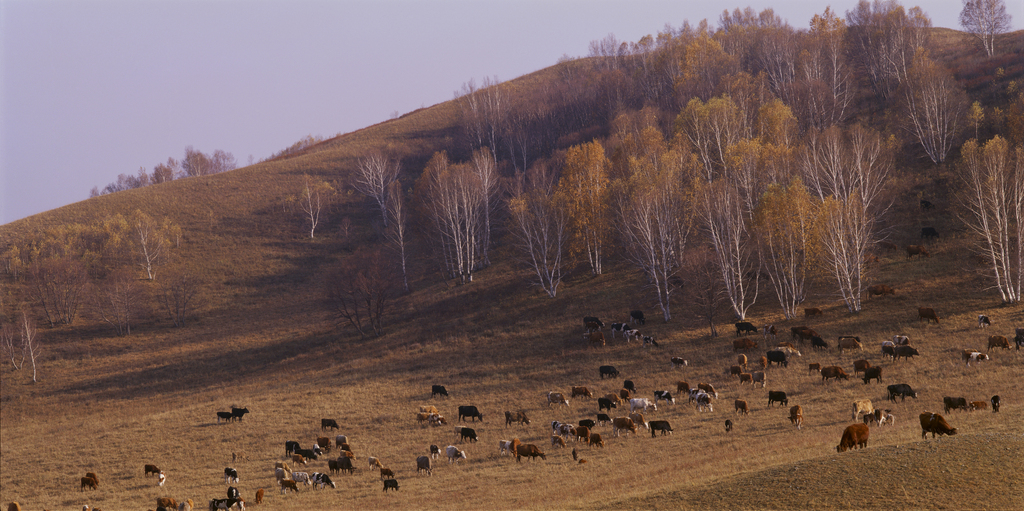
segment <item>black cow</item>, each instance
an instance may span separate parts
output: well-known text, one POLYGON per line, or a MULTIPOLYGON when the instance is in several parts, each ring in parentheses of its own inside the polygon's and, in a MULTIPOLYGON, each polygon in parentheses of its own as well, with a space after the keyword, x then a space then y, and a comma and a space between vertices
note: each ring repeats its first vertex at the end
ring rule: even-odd
POLYGON ((931 209, 935 206, 930 201, 922 199, 921 201, 920 199, 920 207, 923 209, 931 209))
POLYGON ((600 319, 596 317, 592 317, 586 316, 588 317, 583 317, 583 322, 585 326, 589 323, 596 323, 598 327, 604 328, 603 327, 605 326, 603 322, 599 320, 600 319))
POLYGON ((920 355, 917 349, 910 346, 896 346, 894 352, 894 357, 897 361, 901 357, 908 359, 911 357, 920 355))
POLYGON ((948 397, 943 397, 944 407, 944 412, 947 413, 951 410, 961 409, 965 411, 967 410, 967 400, 963 397, 956 398, 948 397))
POLYGON ((244 415, 250 411, 246 408, 240 408, 232 407, 231 412, 232 418, 241 421, 244 415))
POLYGON ((758 328, 749 322, 735 322, 736 330, 737 337, 743 333, 758 333, 758 328))
POLYGON ((779 364, 788 367, 788 362, 787 358, 786 353, 782 351, 773 350, 767 352, 766 355, 769 364, 779 364))
POLYGON ((593 420, 589 419, 584 419, 579 421, 578 425, 582 427, 586 427, 589 429, 593 429, 597 423, 593 420))
POLYGON ((894 359, 896 355, 895 352, 895 346, 887 345, 882 345, 882 351, 883 357, 890 357, 894 359))
POLYGON ((782 406, 788 405, 788 399, 785 392, 779 391, 769 391, 768 396, 768 405, 769 407, 775 402, 779 402, 782 406))
POLYGON ((321 418, 321 427, 322 431, 327 430, 325 429, 331 428, 336 430, 340 428, 339 427, 335 419, 325 419, 321 418))
POLYGON ((880 384, 881 380, 882 367, 870 367, 865 370, 863 378, 864 383, 867 384, 871 379, 875 379, 880 384))
POLYGON ((895 384, 887 386, 888 394, 888 399, 894 402, 897 395, 901 396, 901 402, 904 401, 906 396, 910 396, 916 399, 918 397, 918 393, 913 390, 909 384, 895 384))
POLYGON ((640 310, 634 310, 630 312, 631 322, 633 323, 637 323, 641 325, 645 325, 645 318, 644 313, 640 310))
POLYGON ((355 467, 354 467, 352 462, 352 458, 344 457, 345 456, 337 458, 337 465, 339 470, 344 471, 349 471, 350 475, 354 474, 355 467))
POLYGON ((631 380, 624 380, 623 387, 625 389, 629 390, 631 393, 636 394, 637 390, 633 381, 631 380))
POLYGON ((473 428, 463 427, 460 431, 461 439, 463 442, 468 439, 474 441, 474 442, 478 441, 477 434, 473 428))
POLYGON ((233 416, 231 412, 216 412, 217 414, 217 422, 219 423, 222 419, 226 421, 228 421, 232 420, 233 416))
POLYGON ((608 409, 609 413, 612 408, 617 408, 617 404, 613 402, 607 398, 602 397, 598 398, 599 410, 608 409))
POLYGON ((295 441, 286 441, 285 445, 286 451, 286 456, 293 454, 299 449, 301 448, 299 442, 295 441))
MULTIPOLYGON (((226 483, 234 481, 232 482, 239 483, 239 478, 236 469, 230 467, 224 468, 224 474, 226 479, 226 483)), ((228 497, 231 498, 231 495, 228 497)))
POLYGON ((396 479, 387 479, 383 481, 383 492, 386 492, 389 488, 393 488, 396 492, 400 489, 396 479))
POLYGON ((445 386, 441 385, 432 385, 432 392, 431 397, 434 397, 440 395, 445 397, 449 397, 448 391, 446 390, 445 386))
POLYGON ((812 336, 811 338, 812 348, 817 349, 829 349, 828 343, 825 340, 818 336, 812 336))
POLYGON ((673 430, 669 422, 664 420, 655 420, 647 422, 654 439, 656 431, 660 431, 663 436, 667 433, 672 433, 673 430))
POLYGON ((921 230, 921 238, 935 238, 939 237, 938 231, 933 227, 923 227, 921 230))
POLYGON ((483 419, 482 413, 480 413, 476 406, 468 405, 470 406, 459 406, 458 411, 459 416, 459 420, 462 421, 467 417, 471 418, 471 421, 475 421, 478 417, 482 423, 483 419))
POLYGON ((991 399, 992 409, 993 407, 993 412, 996 413, 999 411, 1000 401, 1000 396, 996 395, 994 395, 991 399))
POLYGON ((725 422, 725 428, 726 432, 728 432, 732 431, 733 427, 733 423, 732 421, 727 419, 725 422))
MULTIPOLYGON (((598 423, 602 424, 602 425, 607 422, 611 422, 611 418, 606 414, 602 413, 598 413, 597 415, 597 419, 598 423)), ((610 412, 610 407, 609 410, 610 412)))
POLYGON ((306 458, 316 460, 320 454, 316 451, 319 449, 295 449, 293 454, 299 454, 306 458))
POLYGON ((620 373, 614 366, 606 365, 599 367, 599 373, 602 379, 606 376, 613 377, 617 377, 620 373))
POLYGON ((230 486, 227 489, 227 495, 228 499, 233 499, 237 500, 241 498, 239 490, 236 487, 230 486))

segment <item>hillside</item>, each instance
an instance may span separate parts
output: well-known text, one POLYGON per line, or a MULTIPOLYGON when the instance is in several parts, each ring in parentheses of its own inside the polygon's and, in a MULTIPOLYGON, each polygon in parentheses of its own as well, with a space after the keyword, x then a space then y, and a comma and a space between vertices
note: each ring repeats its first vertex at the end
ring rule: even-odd
MULTIPOLYGON (((959 357, 963 348, 985 349, 990 334, 1011 336, 1024 322, 1021 306, 1001 306, 998 294, 978 282, 984 266, 969 255, 973 241, 957 215, 955 167, 929 165, 903 153, 888 194, 898 199, 878 227, 894 245, 926 243, 932 257, 908 259, 902 251, 880 250, 868 270, 870 282, 894 286, 896 295, 866 298, 863 311, 852 315, 825 279, 811 282, 805 306, 822 308, 823 316, 785 320, 767 288, 746 317, 756 325, 774 323, 785 341, 792 326, 807 324, 833 344, 838 335, 859 335, 864 352, 815 351, 805 342, 788 367, 769 367, 767 389, 740 386, 728 367, 735 363, 733 317, 724 307, 715 320, 721 335, 712 338, 691 307, 679 305, 671 322, 662 322, 643 275, 627 262, 621 246, 612 247, 603 274, 592 277, 584 261, 572 269, 553 299, 528 283, 506 230, 500 228, 490 264, 465 285, 443 280, 423 238, 416 238, 410 263, 412 292, 397 299, 382 336, 365 338, 339 322, 325 303, 323 280, 338 264, 380 242, 375 210, 347 184, 358 160, 371 149, 386 149, 403 161, 402 187, 409 191, 436 150, 466 159, 458 104, 448 102, 323 142, 299 154, 237 170, 106 195, 0 226, 1 250, 26 245, 48 229, 98 223, 109 215, 140 210, 183 227, 183 240, 155 281, 138 281, 152 297, 129 336, 120 337, 88 310, 72 324, 53 327, 34 309, 43 350, 37 383, 31 383, 31 369, 0 365, 0 502, 19 501, 25 509, 149 508, 157 496, 194 499, 198 505, 224 496, 223 467, 239 469, 242 494, 250 504, 257 488, 267 488, 266 503, 275 509, 316 509, 336 506, 407 509, 775 508, 954 507, 961 509, 1015 509, 1024 506, 1024 495, 1012 484, 1024 418, 1021 352, 993 349, 992 360, 966 367, 959 357), (545 393, 587 384, 599 396, 618 391, 622 382, 600 378, 597 367, 611 363, 647 397, 681 381, 714 383, 719 395, 712 412, 698 413, 684 398, 647 416, 672 422, 674 434, 650 439, 648 432, 614 438, 610 425, 598 426, 605 448, 575 446, 587 463, 574 463, 568 451, 551 445, 549 422, 595 418, 595 400, 574 399, 567 408, 546 405, 545 393), (357 461, 355 474, 333 476, 339 488, 281 496, 271 470, 289 439, 308 447, 317 435, 348 434, 357 461), (633 308, 648 312, 643 334, 655 336, 660 346, 645 349, 608 336, 608 346, 590 347, 581 339, 583 315, 621 322, 633 308), (165 275, 190 270, 202 283, 201 301, 185 326, 176 329, 155 298, 165 275), (868 449, 835 453, 853 400, 865 398, 894 413, 896 426, 872 427, 868 449), (305 175, 319 176, 340 190, 313 239, 287 196, 297 194, 305 175), (1000 394, 1003 409, 944 413, 958 436, 921 440, 916 416, 923 411, 941 412, 944 395, 984 401, 1000 394), (460 444, 452 434, 458 406, 473 404, 483 411, 487 422, 473 423, 481 442, 460 444), (469 455, 455 467, 440 458, 432 476, 416 473, 415 458, 453 443, 469 455), (518 462, 498 454, 497 442, 515 436, 546 451, 548 459, 518 462), (922 356, 897 362, 882 357, 877 345, 895 334, 908 334, 922 356), (788 408, 766 407, 768 390, 783 390, 804 409, 805 426, 799 431, 788 422, 788 408), (401 491, 382 495, 378 474, 367 469, 367 456, 376 456, 397 473, 401 491), (864 384, 852 372, 852 361, 862 358, 884 369, 883 383, 864 384), (418 406, 436 405, 450 422, 438 429, 416 423, 418 406), (805 363, 846 367, 852 378, 825 384, 805 363), (885 385, 909 382, 919 398, 889 404, 885 385), (237 404, 251 411, 241 422, 219 423, 215 414, 237 404), (503 411, 523 409, 532 419, 530 426, 502 425, 503 411), (161 488, 141 470, 149 462, 167 471, 168 484, 161 488), (79 478, 89 471, 100 475, 100 489, 80 493, 79 478), (942 323, 920 322, 916 312, 920 306, 935 308, 942 323), (336 418, 343 430, 321 433, 319 418, 336 418), (432 384, 447 385, 451 399, 430 398, 432 384), (943 236, 921 242, 922 226, 934 226, 943 236), (735 398, 750 403, 750 416, 733 412, 735 398), (977 314, 989 315, 993 327, 978 329, 977 314), (686 368, 670 367, 673 356, 689 359, 686 368), (921 197, 936 204, 932 210, 918 207, 921 197), (726 418, 737 424, 730 434, 722 427, 726 418)), ((503 85, 525 95, 551 89, 564 76, 598 67, 600 59, 580 59, 531 74, 503 85)), ((31 296, 26 275, 2 274, 0 318, 10 323, 31 296)), ((551 155, 596 136, 615 140, 607 119, 588 118, 551 145, 551 155)), ((977 56, 958 52, 963 42, 943 33, 935 52, 961 64, 977 56)), ((989 80, 970 93, 981 98, 1021 77, 1019 69, 989 80)), ((859 112, 867 124, 884 122, 869 109, 859 112)), ((310 472, 328 470, 323 458, 303 468, 310 472)), ((1024 33, 1011 34, 1020 52, 1024 33)))

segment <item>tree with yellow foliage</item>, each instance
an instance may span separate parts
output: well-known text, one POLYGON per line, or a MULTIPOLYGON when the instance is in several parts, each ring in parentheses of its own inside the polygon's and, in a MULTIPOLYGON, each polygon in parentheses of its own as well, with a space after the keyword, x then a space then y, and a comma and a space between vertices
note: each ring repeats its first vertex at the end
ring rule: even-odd
POLYGON ((798 178, 785 186, 776 184, 770 185, 759 201, 753 217, 762 254, 762 267, 767 273, 786 319, 797 318, 798 307, 806 298, 805 285, 809 274, 808 253, 813 240, 816 209, 811 196, 798 178))

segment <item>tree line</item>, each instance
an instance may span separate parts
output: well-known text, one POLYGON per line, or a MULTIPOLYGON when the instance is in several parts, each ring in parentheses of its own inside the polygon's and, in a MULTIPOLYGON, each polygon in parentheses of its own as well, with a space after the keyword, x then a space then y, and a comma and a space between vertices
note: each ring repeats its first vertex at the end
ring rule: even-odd
POLYGON ((215 174, 235 169, 237 165, 235 158, 231 153, 216 149, 212 154, 207 154, 195 149, 190 145, 185 148, 183 159, 179 160, 169 157, 166 162, 155 165, 150 173, 142 166, 136 175, 120 174, 115 181, 110 183, 103 188, 95 187, 90 191, 90 198, 111 193, 153 185, 171 181, 180 178, 201 176, 215 174))

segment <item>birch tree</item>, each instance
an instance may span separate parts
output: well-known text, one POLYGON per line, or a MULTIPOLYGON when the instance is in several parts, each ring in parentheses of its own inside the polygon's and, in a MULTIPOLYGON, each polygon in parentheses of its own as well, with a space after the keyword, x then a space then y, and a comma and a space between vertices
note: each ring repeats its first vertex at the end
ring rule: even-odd
POLYGON ((723 178, 710 183, 702 183, 698 185, 698 213, 706 236, 715 251, 715 257, 728 301, 736 317, 741 320, 746 319, 747 312, 756 300, 759 289, 759 278, 748 279, 747 275, 752 274, 756 275, 758 268, 758 258, 753 246, 748 224, 748 213, 740 194, 734 184, 723 178))
POLYGON ((164 281, 160 291, 160 299, 166 311, 171 318, 175 327, 184 327, 188 318, 197 308, 201 290, 201 284, 198 278, 190 272, 185 270, 181 270, 176 272, 170 273, 164 281))
POLYGON ((959 22, 966 32, 974 36, 982 46, 989 58, 995 55, 995 36, 1007 32, 1012 28, 1011 17, 1006 11, 1004 0, 962 0, 963 8, 959 16, 959 22))
POLYGON ((999 292, 1004 303, 1019 303, 1022 298, 1022 281, 1024 277, 1024 150, 1020 146, 1012 151, 1006 139, 997 136, 982 145, 972 139, 965 143, 961 150, 962 154, 960 175, 964 185, 961 195, 961 201, 964 207, 963 221, 973 233, 978 242, 977 249, 985 258, 990 268, 994 286, 999 292))
POLYGON ((772 286, 786 319, 797 318, 798 307, 806 297, 805 285, 809 271, 808 264, 808 252, 813 240, 814 209, 810 195, 798 179, 786 186, 771 185, 761 198, 753 216, 762 255, 762 266, 768 275, 772 286))
POLYGON ((15 342, 17 335, 17 329, 13 324, 4 322, 0 330, 0 340, 5 356, 9 357, 15 370, 20 370, 24 365, 26 355, 22 345, 15 342))
POLYGON ((85 267, 79 260, 68 257, 62 257, 35 262, 30 269, 30 283, 31 291, 42 307, 51 327, 60 324, 71 324, 77 315, 85 295, 85 291, 89 281, 88 275, 85 267))
POLYGON ((458 278, 462 284, 473 281, 473 272, 477 269, 479 241, 484 226, 483 197, 483 188, 477 175, 469 164, 451 164, 445 152, 438 152, 431 158, 416 185, 416 195, 431 225, 437 248, 437 255, 450 278, 458 278))
POLYGON ((387 157, 379 151, 374 151, 359 160, 356 170, 353 174, 351 184, 359 192, 373 199, 377 204, 380 210, 385 227, 387 227, 389 218, 387 208, 389 203, 387 195, 389 185, 397 179, 400 173, 400 163, 396 160, 387 157))
POLYGON ((589 264, 593 275, 602 275, 605 248, 610 230, 610 218, 608 206, 608 194, 610 161, 606 158, 604 149, 601 143, 596 140, 588 143, 571 147, 566 153, 565 164, 558 186, 558 192, 564 199, 571 224, 572 238, 571 250, 573 254, 585 257, 589 264))
POLYGON ((136 264, 146 272, 148 280, 154 280, 156 275, 156 267, 165 261, 168 247, 168 239, 167 234, 157 221, 140 210, 136 210, 132 216, 130 225, 135 243, 136 264))
POLYGON ((564 196, 556 193, 544 163, 536 163, 529 173, 519 173, 509 202, 510 220, 510 230, 516 240, 519 256, 532 275, 531 281, 552 298, 556 297, 558 288, 562 280, 564 259, 569 237, 569 218, 564 196))
POLYGON ((309 235, 311 239, 314 238, 315 231, 319 224, 321 213, 328 203, 333 195, 334 191, 330 184, 321 179, 305 175, 303 180, 303 184, 298 196, 294 198, 303 214, 304 218, 309 224, 309 235))
POLYGON ((21 334, 22 348, 32 365, 32 382, 37 383, 37 361, 43 352, 37 334, 37 328, 34 322, 28 318, 27 312, 22 310, 21 334))
POLYGON ((126 336, 131 334, 131 324, 137 315, 140 304, 140 291, 136 279, 124 268, 111 274, 104 283, 96 287, 96 293, 93 299, 93 306, 97 316, 112 327, 118 336, 126 336))
POLYGON ((499 197, 501 192, 500 179, 494 155, 488 148, 484 147, 474 151, 470 164, 480 188, 479 192, 482 203, 480 213, 483 216, 478 250, 481 256, 481 263, 486 266, 490 264, 489 251, 491 244, 491 221, 495 211, 500 202, 499 197))
POLYGON ((943 163, 957 141, 968 108, 968 101, 966 93, 949 71, 929 58, 922 52, 917 55, 914 65, 900 89, 900 96, 903 114, 901 118, 905 128, 920 144, 933 163, 943 163))
POLYGON ((401 183, 395 180, 389 187, 387 196, 389 203, 387 210, 392 220, 385 232, 386 237, 397 253, 400 268, 402 274, 403 290, 408 293, 410 289, 408 279, 407 263, 408 257, 407 251, 408 247, 408 221, 401 183))

